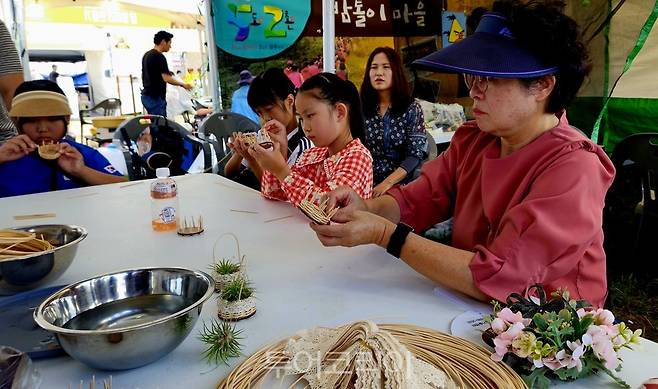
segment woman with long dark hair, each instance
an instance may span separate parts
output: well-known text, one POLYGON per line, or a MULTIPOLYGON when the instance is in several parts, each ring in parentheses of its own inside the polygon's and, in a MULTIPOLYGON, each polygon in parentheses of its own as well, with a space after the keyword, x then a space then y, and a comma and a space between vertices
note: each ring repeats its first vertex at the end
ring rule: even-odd
POLYGON ((414 172, 421 164, 426 153, 427 143, 422 109, 412 98, 400 58, 396 51, 388 47, 377 47, 369 56, 363 82, 361 88, 361 97, 365 120, 366 135, 365 144, 373 156, 373 170, 375 187, 373 191, 373 197, 378 197, 396 184, 410 181, 414 172))

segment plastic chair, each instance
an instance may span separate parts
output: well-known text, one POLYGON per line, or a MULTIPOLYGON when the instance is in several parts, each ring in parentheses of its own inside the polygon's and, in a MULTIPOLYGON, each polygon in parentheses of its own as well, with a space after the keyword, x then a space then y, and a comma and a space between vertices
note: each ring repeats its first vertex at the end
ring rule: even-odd
MULTIPOLYGON (((616 146, 612 155, 612 160, 617 172, 615 180, 607 194, 604 218, 606 230, 606 240, 613 242, 617 240, 621 249, 627 254, 628 238, 633 240, 633 253, 642 256, 641 251, 645 249, 649 249, 648 253, 655 255, 655 238, 658 234, 658 133, 638 133, 626 137, 616 146), (628 228, 628 221, 632 221, 632 228, 628 228), (627 236, 631 232, 634 236, 627 236)), ((646 264, 647 268, 651 268, 655 271, 657 267, 655 264, 646 264)))
POLYGON ((84 124, 92 124, 92 121, 85 121, 85 118, 90 118, 94 116, 117 116, 121 114, 121 100, 117 98, 110 98, 102 101, 90 109, 79 110, 79 114, 81 129, 81 140, 83 135, 83 128, 84 124), (102 109, 102 114, 99 113, 102 109))
POLYGON ((228 145, 230 135, 234 132, 254 132, 259 130, 259 124, 242 115, 232 112, 224 111, 220 113, 214 113, 208 116, 201 124, 199 130, 199 134, 206 140, 213 144, 219 163, 219 173, 223 174, 226 159, 230 152, 228 145))
POLYGON ((420 165, 412 172, 410 181, 414 180, 420 176, 421 170, 424 163, 430 161, 434 159, 438 156, 438 147, 435 140, 429 132, 426 132, 427 144, 426 157, 420 165))
POLYGON ((136 168, 132 161, 133 157, 128 150, 128 146, 123 138, 123 131, 124 129, 129 139, 135 143, 142 131, 152 125, 163 125, 167 124, 183 136, 183 138, 193 144, 195 156, 199 153, 203 153, 204 157, 204 171, 210 171, 212 167, 211 145, 206 141, 195 136, 181 125, 164 117, 156 115, 143 115, 127 119, 118 126, 113 138, 118 140, 122 143, 130 180, 137 176, 136 168))
POLYGON ((427 155, 424 161, 425 162, 435 159, 438 155, 438 147, 432 135, 428 132, 426 132, 427 144, 427 155))

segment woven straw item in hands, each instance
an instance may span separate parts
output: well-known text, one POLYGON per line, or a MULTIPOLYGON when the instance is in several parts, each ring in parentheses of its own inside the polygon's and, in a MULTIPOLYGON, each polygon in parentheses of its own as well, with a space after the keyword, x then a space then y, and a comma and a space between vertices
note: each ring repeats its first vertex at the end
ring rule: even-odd
POLYGON ((264 148, 271 148, 273 145, 270 135, 265 131, 260 131, 254 132, 243 133, 240 135, 244 143, 248 145, 248 147, 252 147, 258 144, 264 148))
POLYGON ((60 149, 60 144, 51 142, 47 144, 42 142, 42 145, 38 146, 38 153, 41 158, 48 160, 54 160, 60 157, 61 154, 60 149))
POLYGON ((309 194, 306 198, 301 201, 298 207, 307 217, 317 224, 326 225, 330 223, 331 219, 338 210, 339 208, 328 209, 327 202, 329 200, 325 200, 318 204, 314 200, 317 195, 309 194))

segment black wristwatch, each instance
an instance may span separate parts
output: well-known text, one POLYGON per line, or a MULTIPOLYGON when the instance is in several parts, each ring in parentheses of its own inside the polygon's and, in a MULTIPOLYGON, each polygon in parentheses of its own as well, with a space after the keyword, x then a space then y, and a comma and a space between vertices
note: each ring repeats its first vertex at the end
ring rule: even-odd
POLYGON ((397 224, 397 225, 393 233, 390 238, 389 242, 387 246, 386 251, 390 254, 398 258, 400 257, 401 249, 404 244, 409 233, 414 231, 412 227, 401 222, 397 224))

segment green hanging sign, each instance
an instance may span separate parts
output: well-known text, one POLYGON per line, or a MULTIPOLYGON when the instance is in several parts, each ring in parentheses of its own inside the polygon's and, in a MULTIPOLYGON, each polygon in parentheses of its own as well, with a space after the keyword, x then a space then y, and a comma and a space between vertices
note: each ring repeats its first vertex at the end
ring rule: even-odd
POLYGON ((263 59, 275 56, 292 46, 302 35, 311 14, 311 0, 212 0, 213 16, 213 24, 217 46, 222 50, 235 56, 248 59, 263 59))

